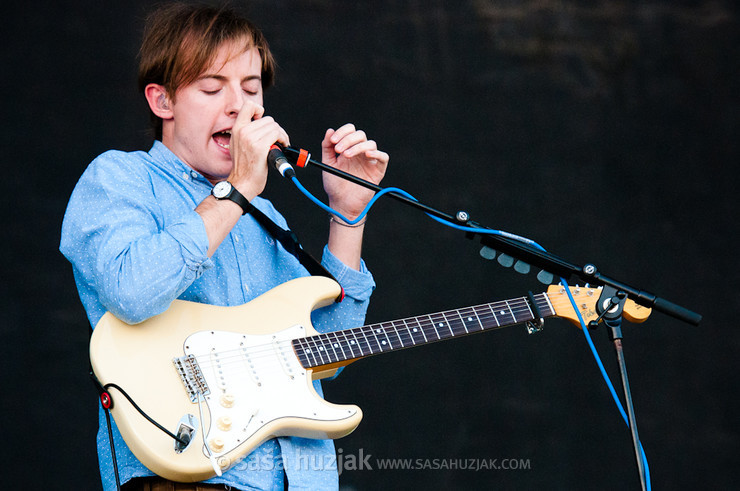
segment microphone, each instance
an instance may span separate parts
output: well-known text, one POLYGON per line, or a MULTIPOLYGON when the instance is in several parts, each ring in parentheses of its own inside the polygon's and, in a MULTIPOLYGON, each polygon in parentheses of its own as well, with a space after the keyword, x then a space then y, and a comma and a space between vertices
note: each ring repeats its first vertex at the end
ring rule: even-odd
POLYGON ((296 174, 294 169, 283 153, 282 147, 277 144, 273 144, 268 153, 267 159, 268 165, 273 166, 284 178, 290 178, 295 177, 296 174))

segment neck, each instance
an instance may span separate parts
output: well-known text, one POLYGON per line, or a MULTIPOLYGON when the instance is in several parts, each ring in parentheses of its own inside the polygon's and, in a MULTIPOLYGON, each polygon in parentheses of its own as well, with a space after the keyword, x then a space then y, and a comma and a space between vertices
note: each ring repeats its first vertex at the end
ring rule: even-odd
POLYGON ((293 347, 303 367, 308 369, 340 367, 367 356, 394 351, 480 332, 536 320, 538 311, 544 318, 556 315, 546 293, 541 293, 533 296, 536 307, 532 305, 527 297, 523 297, 471 307, 370 325, 346 330, 322 334, 293 340, 293 347))

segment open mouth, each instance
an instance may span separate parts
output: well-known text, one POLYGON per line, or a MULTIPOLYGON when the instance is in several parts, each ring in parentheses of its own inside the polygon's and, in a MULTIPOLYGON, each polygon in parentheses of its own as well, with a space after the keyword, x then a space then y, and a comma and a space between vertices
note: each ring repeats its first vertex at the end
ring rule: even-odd
POLYGON ((231 130, 226 130, 214 133, 212 137, 216 144, 221 147, 228 150, 230 148, 231 130))

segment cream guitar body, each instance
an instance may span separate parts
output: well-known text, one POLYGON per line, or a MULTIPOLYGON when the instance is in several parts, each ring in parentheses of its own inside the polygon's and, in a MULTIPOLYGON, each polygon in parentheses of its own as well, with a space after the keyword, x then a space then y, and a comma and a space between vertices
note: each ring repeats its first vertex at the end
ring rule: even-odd
POLYGON ((176 300, 166 312, 137 325, 124 324, 108 312, 95 328, 91 341, 91 358, 94 371, 101 383, 118 385, 154 420, 172 432, 193 438, 188 446, 178 451, 174 440, 143 417, 126 398, 111 390, 115 403, 111 412, 124 439, 136 457, 153 472, 170 480, 188 482, 204 480, 236 463, 238 459, 269 438, 286 435, 314 438, 339 438, 353 431, 363 416, 357 406, 340 406, 326 402, 313 390, 312 379, 330 375, 332 371, 319 372, 301 367, 290 343, 293 338, 317 335, 310 322, 310 311, 332 302, 340 293, 339 285, 328 279, 309 278, 289 282, 250 303, 235 307, 219 307, 176 300))

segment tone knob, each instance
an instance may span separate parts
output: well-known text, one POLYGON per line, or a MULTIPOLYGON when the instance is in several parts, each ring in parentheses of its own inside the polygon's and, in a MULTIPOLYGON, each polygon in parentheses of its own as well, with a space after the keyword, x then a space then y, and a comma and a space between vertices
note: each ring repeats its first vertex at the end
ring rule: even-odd
POLYGON ((232 421, 230 417, 226 416, 223 416, 217 419, 217 426, 220 430, 224 431, 228 431, 231 429, 232 425, 232 421))
POLYGON ((222 451, 224 447, 224 442, 222 439, 218 438, 214 438, 209 441, 209 445, 211 450, 218 453, 222 451))

